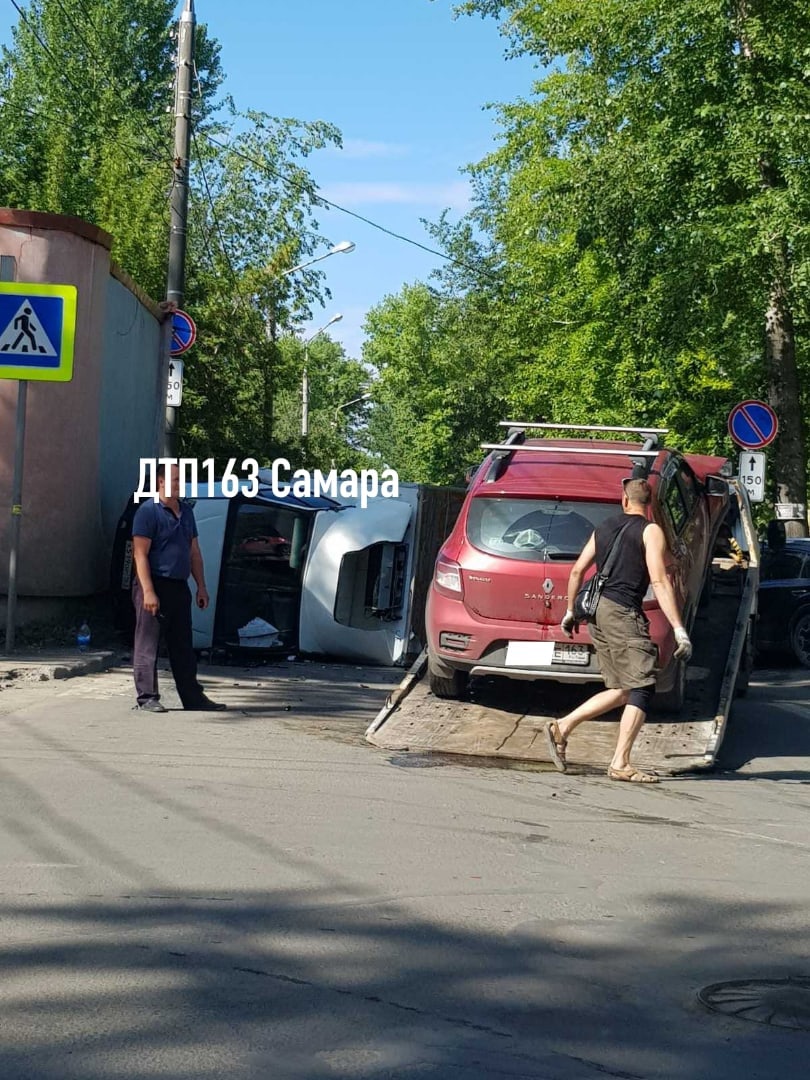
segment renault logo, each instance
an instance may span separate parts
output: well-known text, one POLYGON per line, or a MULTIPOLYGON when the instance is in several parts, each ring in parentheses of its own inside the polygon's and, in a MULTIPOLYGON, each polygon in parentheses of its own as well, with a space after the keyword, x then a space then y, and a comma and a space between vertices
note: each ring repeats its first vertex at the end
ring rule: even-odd
POLYGON ((548 595, 553 591, 554 585, 553 581, 548 578, 543 582, 543 588, 544 592, 548 595))

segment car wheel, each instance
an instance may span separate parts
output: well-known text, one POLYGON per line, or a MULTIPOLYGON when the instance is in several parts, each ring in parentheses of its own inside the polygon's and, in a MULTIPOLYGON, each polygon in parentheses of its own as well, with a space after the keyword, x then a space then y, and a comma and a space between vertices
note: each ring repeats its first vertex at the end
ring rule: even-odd
POLYGON ((428 682, 431 692, 438 698, 453 700, 462 700, 465 694, 468 681, 468 673, 451 667, 429 653, 428 660, 428 682))
POLYGON ((810 667, 810 610, 806 610, 798 616, 792 627, 790 637, 791 648, 799 663, 806 667, 810 667))
POLYGON ((675 680, 671 689, 655 696, 654 701, 655 709, 661 713, 672 714, 681 712, 685 703, 686 691, 686 664, 677 660, 676 667, 675 680))

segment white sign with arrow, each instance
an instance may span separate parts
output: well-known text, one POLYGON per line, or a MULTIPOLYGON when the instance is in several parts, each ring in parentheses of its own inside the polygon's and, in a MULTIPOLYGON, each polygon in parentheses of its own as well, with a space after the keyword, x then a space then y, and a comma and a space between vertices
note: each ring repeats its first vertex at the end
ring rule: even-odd
POLYGON ((739 463, 739 475, 752 503, 759 503, 764 501, 765 491, 766 454, 762 452, 745 451, 740 454, 739 463))
MULTIPOLYGON (((176 359, 171 359, 169 365, 168 383, 166 405, 173 407, 179 407, 182 402, 183 380, 183 372, 184 362, 176 359)), ((757 456, 765 458, 763 454, 757 456)))

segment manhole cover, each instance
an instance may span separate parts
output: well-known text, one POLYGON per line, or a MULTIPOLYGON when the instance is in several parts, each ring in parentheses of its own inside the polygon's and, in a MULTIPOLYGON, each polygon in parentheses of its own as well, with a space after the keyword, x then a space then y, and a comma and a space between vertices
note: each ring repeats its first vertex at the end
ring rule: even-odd
POLYGON ((697 995, 700 1002, 710 1010, 753 1022, 798 1030, 810 1031, 810 977, 796 977, 783 979, 765 979, 732 981, 713 984, 700 990, 697 995))

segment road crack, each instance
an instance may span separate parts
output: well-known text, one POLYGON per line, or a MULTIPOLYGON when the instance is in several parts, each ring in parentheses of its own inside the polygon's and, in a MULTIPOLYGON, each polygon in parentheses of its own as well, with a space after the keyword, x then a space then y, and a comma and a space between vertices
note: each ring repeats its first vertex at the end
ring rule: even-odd
POLYGON ((231 970, 242 973, 270 979, 275 981, 351 997, 372 1004, 377 1004, 470 1030, 509 1039, 514 1038, 511 1033, 483 1024, 479 1024, 464 1018, 445 1015, 376 995, 359 992, 351 989, 336 987, 264 969, 235 966, 231 970))

